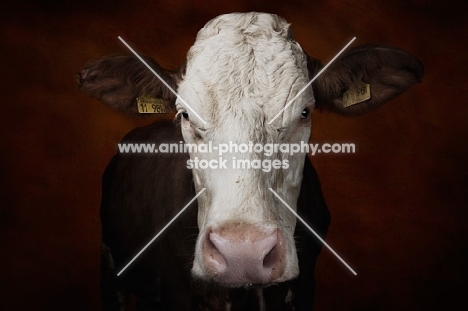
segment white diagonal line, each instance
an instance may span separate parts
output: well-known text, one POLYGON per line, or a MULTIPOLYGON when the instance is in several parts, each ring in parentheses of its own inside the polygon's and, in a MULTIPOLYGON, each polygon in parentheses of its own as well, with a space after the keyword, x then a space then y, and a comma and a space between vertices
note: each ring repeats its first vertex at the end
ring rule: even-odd
POLYGON ((285 107, 282 108, 275 117, 268 122, 268 124, 270 124, 280 115, 293 103, 293 101, 297 99, 314 81, 327 69, 329 65, 335 61, 342 53, 345 49, 349 47, 349 46, 356 38, 357 37, 353 37, 344 48, 342 48, 334 58, 321 70, 316 74, 314 78, 307 83, 298 93, 295 97, 290 100, 285 107))
POLYGON ((136 56, 153 74, 171 91, 188 109, 205 124, 207 124, 193 108, 168 84, 164 81, 160 75, 147 64, 147 62, 134 51, 131 46, 126 43, 124 39, 119 36, 118 35, 118 39, 136 56))
POLYGON ((340 256, 322 239, 305 221, 287 204, 272 188, 268 188, 296 217, 325 245, 348 269, 355 275, 357 275, 357 274, 340 256))
POLYGON ((117 276, 119 276, 149 247, 170 225, 190 206, 190 204, 196 200, 198 196, 199 196, 204 192, 206 188, 202 188, 198 193, 191 201, 186 204, 186 206, 182 208, 180 212, 173 217, 156 235, 156 236, 149 241, 141 250, 138 254, 134 256, 132 260, 118 273, 117 272, 117 276))

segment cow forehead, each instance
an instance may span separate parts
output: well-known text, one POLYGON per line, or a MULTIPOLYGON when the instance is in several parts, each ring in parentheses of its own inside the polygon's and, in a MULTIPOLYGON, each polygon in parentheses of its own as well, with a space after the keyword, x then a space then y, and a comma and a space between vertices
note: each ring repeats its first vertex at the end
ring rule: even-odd
MULTIPOLYGON (((257 122, 275 115, 308 81, 306 58, 299 44, 293 40, 289 30, 289 24, 279 16, 262 13, 235 13, 221 16, 207 23, 205 27, 201 29, 194 44, 188 53, 186 74, 179 87, 180 92, 185 92, 210 122, 226 123, 222 118, 242 118, 244 123, 250 119, 257 122)), ((304 93, 305 100, 311 100, 312 95, 310 91, 304 93)), ((299 105, 303 105, 302 98, 297 101, 299 105)))

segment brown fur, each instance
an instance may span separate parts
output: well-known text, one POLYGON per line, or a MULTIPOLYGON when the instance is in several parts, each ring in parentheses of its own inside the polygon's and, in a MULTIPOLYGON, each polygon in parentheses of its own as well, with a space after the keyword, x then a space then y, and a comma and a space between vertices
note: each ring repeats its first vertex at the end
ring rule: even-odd
MULTIPOLYGON (((108 249, 107 257, 103 262, 102 294, 104 310, 110 310, 117 305, 116 291, 135 293, 138 303, 148 303, 153 309, 159 307, 163 310, 225 310, 226 303, 232 303, 232 311, 259 310, 256 293, 257 287, 239 288, 226 288, 218 284, 195 279, 190 276, 190 271, 198 228, 197 223, 197 201, 181 215, 120 277, 116 277, 117 273, 148 240, 174 216, 179 209, 195 196, 192 173, 185 165, 189 155, 184 153, 170 154, 132 154, 118 153, 111 161, 103 175, 101 211, 103 242, 108 249)), ((268 310, 311 310, 314 302, 315 281, 314 274, 315 263, 322 247, 321 243, 300 223, 295 228, 295 240, 301 273, 296 279, 264 288, 263 296, 268 310), (285 302, 290 289, 293 294, 292 302, 285 302)), ((301 188, 297 204, 298 213, 324 238, 330 222, 330 215, 324 199, 317 174, 309 159, 305 158, 301 188)), ((170 121, 161 121, 148 126, 135 129, 125 136, 122 143, 177 143, 182 140, 180 129, 170 121)))
MULTIPOLYGON (((394 47, 379 45, 363 45, 355 48, 344 54, 333 63, 314 81, 313 85, 317 108, 327 110, 345 115, 357 115, 365 113, 374 109, 403 92, 414 83, 421 82, 424 69, 420 59, 394 47), (370 83, 371 99, 359 104, 344 108, 342 99, 344 92, 351 86, 356 85, 361 82, 370 83)), ((310 78, 314 77, 320 66, 309 66, 310 78)))
MULTIPOLYGON (((88 63, 82 70, 77 73, 77 76, 80 89, 95 98, 102 101, 112 108, 130 115, 138 115, 136 100, 137 97, 144 95, 163 99, 166 105, 169 110, 174 110, 175 95, 137 58, 131 55, 118 55, 105 57, 88 63)), ((173 72, 164 69, 151 59, 144 58, 147 63, 175 90, 177 90, 177 83, 176 79, 180 76, 179 71, 173 72)))

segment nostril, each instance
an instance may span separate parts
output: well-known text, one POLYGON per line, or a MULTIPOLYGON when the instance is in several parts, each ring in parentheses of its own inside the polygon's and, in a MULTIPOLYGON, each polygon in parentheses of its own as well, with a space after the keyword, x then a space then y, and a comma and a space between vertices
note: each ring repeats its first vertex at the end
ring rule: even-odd
POLYGON ((208 233, 205 240, 203 253, 205 258, 204 259, 212 265, 210 266, 214 266, 215 270, 216 271, 220 271, 220 272, 225 270, 227 265, 226 260, 217 247, 214 242, 215 237, 212 233, 208 233))
POLYGON ((273 268, 278 264, 279 258, 279 249, 278 245, 275 245, 265 256, 263 260, 263 267, 265 268, 269 268, 269 269, 273 268))

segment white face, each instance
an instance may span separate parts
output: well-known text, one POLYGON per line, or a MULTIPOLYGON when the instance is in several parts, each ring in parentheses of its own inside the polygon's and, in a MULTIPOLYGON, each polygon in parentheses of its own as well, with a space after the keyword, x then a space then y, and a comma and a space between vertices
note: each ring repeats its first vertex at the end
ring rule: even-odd
MULTIPOLYGON (((196 42, 189 52, 186 73, 178 89, 180 96, 206 121, 205 125, 181 102, 177 100, 177 109, 181 116, 182 133, 186 143, 195 144, 247 144, 287 144, 308 142, 311 124, 308 112, 313 110, 314 100, 311 87, 303 92, 272 124, 268 124, 280 111, 309 81, 305 56, 300 46, 292 39, 286 22, 278 17, 266 14, 251 13, 223 15, 210 22, 199 32, 196 42)), ((195 276, 237 286, 249 283, 265 283, 280 282, 295 277, 299 272, 293 236, 296 219, 267 188, 272 188, 295 210, 300 189, 305 155, 300 153, 292 155, 279 152, 267 157, 264 153, 241 153, 234 150, 221 156, 226 162, 226 167, 215 169, 192 168, 196 190, 207 189, 198 199, 199 207, 198 217, 199 233, 192 272, 195 276), (229 261, 222 250, 221 254, 227 258, 216 259, 219 254, 213 254, 210 239, 217 249, 219 241, 229 240, 228 244, 239 250, 239 257, 245 248, 234 243, 255 243, 250 246, 266 247, 264 253, 270 250, 267 240, 278 231, 277 240, 280 265, 259 279, 227 273, 223 275, 224 267, 219 268, 219 261, 229 261), (282 168, 269 170, 232 168, 233 160, 278 160, 282 168), (221 231, 228 232, 224 238, 221 231)), ((190 152, 191 160, 220 160, 218 152, 208 153, 190 152)))

